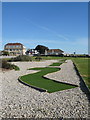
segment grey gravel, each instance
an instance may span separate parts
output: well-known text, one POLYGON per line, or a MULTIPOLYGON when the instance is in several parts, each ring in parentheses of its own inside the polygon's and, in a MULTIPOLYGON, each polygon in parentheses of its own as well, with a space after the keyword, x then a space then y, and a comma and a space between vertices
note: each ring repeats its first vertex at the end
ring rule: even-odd
MULTIPOLYGON (((49 65, 54 62, 56 62, 56 60, 46 60, 48 61, 38 62, 15 62, 14 64, 18 65, 20 67, 20 71, 13 71, 15 70, 5 71, 1 72, 0 74, 2 74, 2 79, 0 82, 1 83, 2 81, 2 88, 0 85, 0 90, 2 90, 1 105, 2 113, 1 117, 6 118, 33 118, 31 117, 38 118, 61 118, 59 117, 68 118, 88 118, 88 108, 89 102, 87 97, 85 93, 84 94, 80 88, 81 87, 78 87, 71 89, 55 92, 54 93, 40 92, 32 88, 19 83, 18 78, 19 76, 35 72, 37 72, 32 70, 27 70, 28 68, 37 67, 44 67, 49 65)), ((58 80, 65 80, 65 83, 66 82, 70 82, 70 84, 72 79, 73 83, 77 84, 79 83, 79 79, 73 67, 73 65, 71 61, 67 61, 67 63, 65 63, 61 66, 62 74, 63 74, 61 78, 60 77, 61 74, 60 71, 56 73, 53 73, 53 78, 58 78, 58 80), (67 68, 68 72, 66 75, 66 71, 65 67, 67 68), (68 77, 72 77, 74 75, 74 79, 68 78, 68 77), (69 76, 70 72, 73 75, 71 76, 69 76)))
POLYGON ((58 81, 72 84, 77 85, 81 84, 80 83, 80 78, 78 77, 74 68, 73 62, 70 60, 66 60, 65 63, 62 64, 58 67, 61 68, 60 71, 48 74, 49 75, 45 75, 45 77, 53 79, 58 81))

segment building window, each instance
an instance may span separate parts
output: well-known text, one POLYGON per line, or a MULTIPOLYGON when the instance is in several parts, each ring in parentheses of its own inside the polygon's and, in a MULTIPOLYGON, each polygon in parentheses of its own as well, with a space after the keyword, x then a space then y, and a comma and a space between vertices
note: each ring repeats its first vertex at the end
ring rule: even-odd
POLYGON ((8 46, 5 47, 8 48, 8 46))
POLYGON ((8 46, 7 44, 6 48, 10 48, 9 44, 8 46))
POLYGON ((20 46, 21 45, 16 45, 16 48, 19 48, 20 46))
POLYGON ((8 45, 8 48, 13 48, 13 46, 12 45, 8 45))

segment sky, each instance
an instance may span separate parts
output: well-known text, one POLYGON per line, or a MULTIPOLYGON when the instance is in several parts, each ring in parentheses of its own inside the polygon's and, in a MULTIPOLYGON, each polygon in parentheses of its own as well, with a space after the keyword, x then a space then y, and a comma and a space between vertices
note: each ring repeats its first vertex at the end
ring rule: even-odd
POLYGON ((3 49, 5 44, 8 43, 19 42, 25 45, 27 49, 30 48, 30 49, 34 48, 38 45, 43 45, 49 48, 50 49, 60 49, 64 51, 66 52, 64 53, 72 53, 76 52, 78 54, 87 54, 88 52, 88 2, 6 2, 2 3, 2 48, 0 48, 1 49, 3 49))

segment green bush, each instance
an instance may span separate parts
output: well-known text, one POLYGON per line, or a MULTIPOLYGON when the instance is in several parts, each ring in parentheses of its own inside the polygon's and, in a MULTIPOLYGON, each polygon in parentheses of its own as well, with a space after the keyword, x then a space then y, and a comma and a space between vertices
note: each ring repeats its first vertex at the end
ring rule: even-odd
POLYGON ((21 69, 17 66, 13 64, 12 65, 13 69, 17 70, 16 71, 21 69))
POLYGON ((2 51, 2 55, 4 55, 9 56, 9 52, 7 51, 2 51))
POLYGON ((2 60, 2 64, 1 68, 8 69, 13 70, 11 69, 20 70, 19 67, 13 64, 8 63, 6 60, 2 60))
POLYGON ((40 61, 41 60, 43 59, 39 56, 38 55, 35 59, 40 61))
POLYGON ((16 61, 14 62, 19 61, 32 61, 32 60, 31 56, 24 55, 20 55, 14 58, 12 58, 8 61, 11 62, 13 62, 16 61))

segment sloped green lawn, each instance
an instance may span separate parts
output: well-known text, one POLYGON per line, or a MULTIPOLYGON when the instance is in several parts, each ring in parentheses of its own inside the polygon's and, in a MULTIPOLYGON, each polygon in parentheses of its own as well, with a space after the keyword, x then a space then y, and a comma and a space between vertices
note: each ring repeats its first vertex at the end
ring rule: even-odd
POLYGON ((28 84, 32 86, 37 86, 35 87, 41 88, 47 90, 47 92, 51 93, 54 92, 63 90, 68 89, 75 88, 75 86, 64 84, 66 83, 59 83, 55 81, 48 79, 43 78, 43 76, 49 73, 55 72, 61 69, 57 68, 52 68, 47 67, 43 68, 33 68, 29 70, 40 70, 36 73, 25 75, 20 77, 20 80, 23 81, 23 82, 28 84))
POLYGON ((90 90, 90 58, 74 58, 72 59, 75 64, 76 64, 77 68, 79 71, 82 77, 89 88, 90 90))

